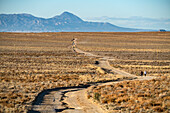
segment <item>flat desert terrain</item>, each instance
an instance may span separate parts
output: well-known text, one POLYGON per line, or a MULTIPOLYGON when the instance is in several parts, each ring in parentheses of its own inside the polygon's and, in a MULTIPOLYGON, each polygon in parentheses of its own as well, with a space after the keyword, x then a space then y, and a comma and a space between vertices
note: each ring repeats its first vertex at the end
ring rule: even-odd
POLYGON ((156 77, 151 80, 143 80, 123 81, 123 82, 100 86, 90 87, 86 93, 88 99, 94 102, 108 112, 168 112, 170 111, 170 40, 170 32, 138 32, 134 33, 126 32, 102 32, 94 33, 87 32, 83 33, 79 32, 68 33, 70 32, 52 33, 2 33, 0 35, 0 108, 0 112, 26 112, 31 109, 32 104, 39 93, 47 89, 77 86, 93 83, 93 84, 101 82, 125 80, 133 78, 129 77, 126 77, 120 74, 114 72, 110 72, 96 66, 95 63, 101 59, 98 57, 88 56, 83 54, 74 52, 71 45, 73 38, 77 38, 77 48, 83 51, 96 55, 114 59, 115 60, 109 60, 110 66, 137 76, 141 76, 141 71, 145 71, 147 72, 146 76, 156 77))

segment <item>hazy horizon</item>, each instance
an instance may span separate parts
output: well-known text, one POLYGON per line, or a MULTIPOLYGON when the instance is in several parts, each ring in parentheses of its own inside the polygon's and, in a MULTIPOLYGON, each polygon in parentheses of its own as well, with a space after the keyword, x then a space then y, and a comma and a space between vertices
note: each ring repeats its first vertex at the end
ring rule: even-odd
POLYGON ((0 0, 0 14, 11 14, 26 13, 31 14, 37 17, 48 18, 55 17, 53 16, 59 15, 65 11, 71 12, 72 13, 86 21, 108 22, 115 25, 123 27, 137 28, 142 29, 163 29, 170 30, 170 1, 168 0, 118 0, 120 1, 114 0, 92 0, 94 1, 88 0, 71 0, 73 1, 65 0, 29 0, 30 1, 22 0, 0 0), (135 18, 133 17, 141 17, 141 19, 135 18), (104 17, 109 17, 107 18, 102 18, 104 17))

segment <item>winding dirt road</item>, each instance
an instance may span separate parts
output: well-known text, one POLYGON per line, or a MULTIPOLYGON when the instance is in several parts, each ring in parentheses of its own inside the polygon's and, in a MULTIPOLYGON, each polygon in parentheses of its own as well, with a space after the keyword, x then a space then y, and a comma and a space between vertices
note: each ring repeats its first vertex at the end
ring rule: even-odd
MULTIPOLYGON (((34 112, 51 113, 61 112, 62 113, 104 113, 108 112, 106 110, 102 109, 103 108, 92 101, 88 99, 87 98, 86 92, 88 87, 93 86, 91 85, 87 86, 83 86, 68 88, 59 88, 48 90, 41 93, 43 94, 39 94, 33 104, 32 109, 33 110, 29 111, 30 113, 34 112)), ((136 80, 149 80, 154 78, 152 77, 140 77, 115 68, 110 66, 108 59, 109 60, 115 60, 112 58, 99 56, 88 52, 85 52, 77 48, 73 48, 73 52, 74 51, 77 53, 83 54, 90 57, 97 57, 100 59, 96 65, 97 66, 107 70, 112 71, 117 74, 122 75, 126 77, 131 77, 135 79, 136 80)), ((122 81, 115 81, 117 82, 99 83, 98 84, 96 83, 95 85, 106 85, 120 82, 122 81)))

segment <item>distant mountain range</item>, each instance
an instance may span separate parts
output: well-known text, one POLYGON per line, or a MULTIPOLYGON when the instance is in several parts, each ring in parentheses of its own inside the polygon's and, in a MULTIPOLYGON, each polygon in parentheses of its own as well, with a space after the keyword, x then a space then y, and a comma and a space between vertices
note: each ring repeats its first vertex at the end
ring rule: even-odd
POLYGON ((104 22, 115 23, 120 26, 135 28, 146 29, 154 29, 158 31, 160 29, 164 29, 168 31, 170 30, 170 18, 155 18, 143 17, 139 16, 127 17, 122 18, 114 17, 103 16, 101 17, 87 17, 83 19, 90 21, 104 22))
POLYGON ((138 29, 126 28, 117 26, 109 23, 99 22, 92 22, 84 21, 80 18, 77 16, 73 14, 68 12, 65 12, 60 15, 58 15, 52 18, 48 18, 48 19, 36 17, 32 15, 28 14, 0 14, 0 32, 132 32, 143 31, 147 31, 149 30, 138 29))

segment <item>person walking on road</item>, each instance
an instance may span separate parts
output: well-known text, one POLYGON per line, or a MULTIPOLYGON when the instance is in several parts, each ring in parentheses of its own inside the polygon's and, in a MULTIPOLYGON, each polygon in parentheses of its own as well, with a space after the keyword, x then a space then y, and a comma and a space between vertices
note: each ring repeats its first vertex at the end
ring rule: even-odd
POLYGON ((141 71, 141 76, 143 76, 143 71, 141 71))
POLYGON ((75 38, 73 38, 72 41, 72 47, 75 48, 76 48, 76 43, 77 39, 75 38))
POLYGON ((147 73, 146 72, 145 70, 144 73, 145 77, 147 73))

